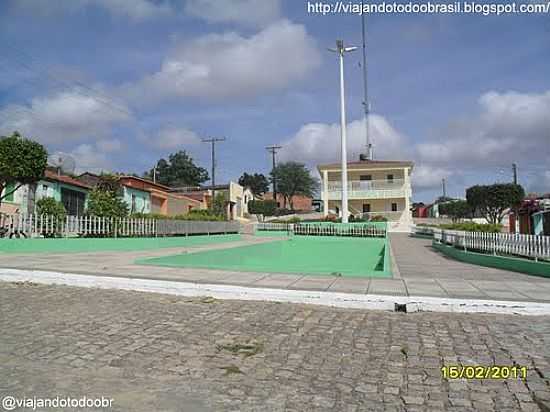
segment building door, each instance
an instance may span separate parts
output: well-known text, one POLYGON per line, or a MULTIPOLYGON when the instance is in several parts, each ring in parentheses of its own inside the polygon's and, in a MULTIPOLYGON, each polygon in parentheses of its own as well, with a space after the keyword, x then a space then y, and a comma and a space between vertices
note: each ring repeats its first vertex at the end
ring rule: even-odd
POLYGON ((61 200, 69 216, 78 216, 84 214, 84 210, 85 200, 86 196, 85 193, 65 188, 61 188, 61 200))
POLYGON ((370 213, 371 211, 371 205, 369 204, 363 204, 362 207, 363 209, 363 213, 370 213))

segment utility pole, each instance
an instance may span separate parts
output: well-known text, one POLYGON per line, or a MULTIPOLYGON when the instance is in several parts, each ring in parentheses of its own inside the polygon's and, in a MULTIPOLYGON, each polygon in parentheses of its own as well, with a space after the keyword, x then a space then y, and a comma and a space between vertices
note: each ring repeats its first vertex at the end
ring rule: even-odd
MULTIPOLYGON (((516 186, 518 183, 517 168, 517 164, 515 163, 512 164, 513 174, 513 182, 516 186)), ((517 233, 518 209, 517 207, 514 207, 514 222, 513 233, 517 233)))
POLYGON ((226 140, 225 138, 210 138, 206 139, 202 139, 202 142, 209 143, 211 144, 211 178, 212 194, 211 207, 213 207, 215 198, 215 169, 216 165, 215 154, 215 146, 216 142, 222 142, 226 140))
MULTIPOLYGON (((370 137, 369 122, 370 107, 370 103, 368 98, 367 75, 366 43, 366 13, 361 13, 362 23, 362 67, 363 75, 364 97, 363 103, 364 109, 364 116, 366 139, 366 152, 364 155, 360 155, 360 160, 373 160, 373 156, 372 145, 370 137)), ((361 1, 361 10, 363 10, 365 2, 361 1)))
POLYGON ((346 123, 345 106, 344 66, 344 54, 356 50, 358 47, 351 46, 345 47, 343 40, 337 40, 335 49, 329 49, 329 51, 338 53, 339 58, 340 80, 340 84, 341 132, 341 181, 342 189, 341 193, 342 219, 342 223, 348 223, 349 212, 348 207, 348 196, 347 163, 346 123))
POLYGON ((276 151, 282 148, 282 146, 272 145, 271 146, 267 146, 266 148, 272 155, 272 171, 273 177, 272 175, 273 181, 273 199, 276 203, 277 201, 276 180, 274 175, 273 173, 276 166, 276 151))
POLYGON ((445 199, 447 197, 446 194, 446 180, 444 177, 442 180, 442 186, 443 198, 445 199))

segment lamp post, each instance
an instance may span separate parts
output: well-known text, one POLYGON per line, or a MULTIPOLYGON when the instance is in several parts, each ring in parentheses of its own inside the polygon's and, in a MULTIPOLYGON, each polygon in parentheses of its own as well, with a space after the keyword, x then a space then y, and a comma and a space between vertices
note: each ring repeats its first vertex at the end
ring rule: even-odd
POLYGON ((344 81, 344 53, 350 52, 356 50, 358 47, 351 46, 345 47, 343 41, 344 40, 337 40, 335 49, 329 47, 329 51, 338 53, 339 57, 340 81, 340 96, 341 118, 341 172, 342 176, 341 181, 342 219, 342 223, 348 223, 349 212, 348 207, 347 157, 346 128, 345 102, 344 81))

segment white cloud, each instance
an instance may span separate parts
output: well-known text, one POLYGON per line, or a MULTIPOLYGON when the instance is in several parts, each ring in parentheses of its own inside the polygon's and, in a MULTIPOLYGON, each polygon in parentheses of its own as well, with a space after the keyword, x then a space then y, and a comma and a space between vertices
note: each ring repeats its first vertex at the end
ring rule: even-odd
POLYGON ((222 1, 216 0, 187 0, 185 11, 189 14, 207 20, 208 22, 215 23, 223 22, 228 23, 238 23, 250 26, 261 26, 274 21, 280 17, 281 13, 281 4, 280 0, 226 0, 222 1))
POLYGON ((171 127, 172 128, 166 128, 159 131, 154 136, 145 136, 140 139, 149 146, 159 149, 176 149, 191 145, 195 145, 201 142, 199 136, 193 131, 188 129, 171 127))
POLYGON ((130 120, 130 114, 127 109, 104 99, 99 99, 80 94, 74 91, 62 92, 52 96, 34 98, 29 105, 10 105, 0 111, 0 132, 7 133, 17 130, 23 134, 36 139, 44 143, 60 143, 72 140, 79 140, 92 137, 96 138, 106 134, 113 124, 130 120))
MULTIPOLYGON (((279 158, 283 161, 292 160, 308 163, 312 167, 320 163, 331 162, 337 162, 341 154, 340 126, 336 124, 312 123, 305 125, 290 139, 282 143, 283 148, 280 152, 279 158)), ((406 139, 390 125, 384 117, 377 115, 371 115, 369 131, 374 142, 375 142, 376 158, 396 160, 406 160, 406 139)), ((365 128, 363 120, 357 120, 347 124, 347 153, 349 161, 358 160, 359 154, 365 152, 365 128)))
POLYGON ((182 97, 192 97, 208 99, 216 99, 248 97, 287 87, 291 83, 303 78, 320 64, 320 56, 313 38, 306 33, 305 26, 282 20, 251 36, 245 37, 233 32, 221 34, 210 34, 191 40, 182 41, 164 61, 159 71, 145 78, 137 84, 125 86, 126 96, 133 101, 182 97))
POLYGON ((523 160, 525 162, 541 161, 550 158, 550 91, 538 94, 525 94, 514 92, 499 93, 491 92, 482 95, 479 100, 480 111, 478 115, 466 120, 455 121, 449 124, 438 141, 419 144, 417 148, 418 156, 421 161, 436 164, 445 164, 455 167, 485 167, 492 164, 509 164, 523 160))
POLYGON ((74 158, 76 166, 75 174, 79 174, 88 171, 95 173, 107 172, 112 170, 113 163, 111 161, 106 155, 105 153, 99 150, 97 146, 90 144, 81 144, 68 153, 74 158))
POLYGON ((125 144, 118 139, 104 139, 96 142, 96 144, 97 148, 103 152, 109 153, 122 151, 121 150, 125 147, 125 144))
POLYGON ((412 184, 414 189, 421 190, 432 189, 437 188, 442 186, 442 178, 448 178, 452 175, 452 171, 445 168, 433 167, 428 164, 420 164, 415 167, 411 176, 412 184))
POLYGON ((141 21, 161 17, 170 16, 174 11, 169 2, 165 1, 160 2, 147 0, 52 0, 45 1, 29 0, 17 0, 14 4, 15 8, 22 12, 37 14, 43 16, 55 16, 68 13, 73 13, 88 7, 99 7, 106 10, 115 16, 128 18, 134 21, 141 21))

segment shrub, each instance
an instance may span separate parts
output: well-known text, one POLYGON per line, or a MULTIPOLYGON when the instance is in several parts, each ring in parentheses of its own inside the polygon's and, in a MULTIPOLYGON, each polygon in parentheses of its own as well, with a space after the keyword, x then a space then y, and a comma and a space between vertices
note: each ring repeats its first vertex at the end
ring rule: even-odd
MULTIPOLYGON (((58 224, 62 223, 65 219, 66 215, 66 210, 63 204, 59 202, 52 197, 46 197, 39 199, 36 203, 36 210, 37 214, 42 215, 47 215, 54 218, 53 224, 56 233, 59 229, 58 224)), ((50 234, 43 233, 44 237, 55 236, 53 233, 48 233, 50 234)))
POLYGON ((276 211, 276 202, 273 200, 252 200, 248 202, 248 209, 249 213, 258 215, 267 216, 273 216, 276 211))
POLYGON ((473 232, 501 233, 502 225, 498 224, 481 224, 473 222, 465 222, 463 223, 447 224, 443 224, 439 226, 441 229, 454 230, 473 232))
POLYGON ((64 205, 56 200, 52 197, 46 197, 39 199, 36 203, 36 208, 37 214, 42 215, 48 215, 53 216, 57 218, 64 219, 66 215, 66 211, 64 205))
POLYGON ((292 214, 296 213, 295 212, 295 211, 285 208, 278 208, 274 211, 274 215, 277 216, 282 216, 292 214))
POLYGON ((377 216, 373 216, 370 220, 372 222, 387 222, 388 219, 386 217, 379 215, 375 215, 377 216))
POLYGON ((128 216, 128 206, 114 191, 106 191, 98 189, 94 189, 89 196, 87 213, 91 216, 120 218, 128 216))

